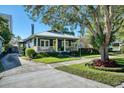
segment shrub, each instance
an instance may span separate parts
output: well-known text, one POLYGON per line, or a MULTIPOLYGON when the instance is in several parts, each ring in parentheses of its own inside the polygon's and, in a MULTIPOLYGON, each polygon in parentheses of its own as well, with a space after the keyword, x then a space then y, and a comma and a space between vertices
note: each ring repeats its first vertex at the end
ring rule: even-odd
POLYGON ((71 51, 70 54, 72 56, 79 56, 80 55, 80 51, 71 51))
POLYGON ((124 53, 124 46, 121 46, 121 53, 124 53))
POLYGON ((59 56, 59 53, 57 52, 48 52, 47 55, 50 56, 55 57, 59 56))
POLYGON ((81 50, 81 54, 99 54, 99 51, 93 48, 82 48, 78 50, 80 52, 81 50))
POLYGON ((88 55, 93 54, 99 54, 99 51, 93 48, 81 48, 77 51, 72 51, 69 53, 73 56, 88 55))
POLYGON ((31 48, 27 48, 25 52, 27 54, 25 55, 31 58, 34 58, 35 52, 35 50, 31 48))
POLYGON ((37 58, 47 57, 49 55, 46 53, 37 53, 36 55, 36 59, 37 58))

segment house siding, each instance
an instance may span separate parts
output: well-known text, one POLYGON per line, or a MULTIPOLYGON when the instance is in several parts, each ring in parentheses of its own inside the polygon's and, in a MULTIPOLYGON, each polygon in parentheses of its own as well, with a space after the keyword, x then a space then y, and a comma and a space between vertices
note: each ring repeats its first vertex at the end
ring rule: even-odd
POLYGON ((31 36, 23 41, 27 49, 28 48, 33 48, 37 53, 42 52, 63 52, 76 51, 77 49, 77 41, 79 38, 72 36, 68 37, 70 36, 65 35, 57 34, 58 35, 56 38, 56 34, 54 37, 52 33, 47 33, 52 36, 45 36, 48 34, 46 33, 45 32, 44 36, 39 34, 39 36, 36 36, 36 34, 32 36, 31 36), (61 37, 58 37, 59 36, 61 37))

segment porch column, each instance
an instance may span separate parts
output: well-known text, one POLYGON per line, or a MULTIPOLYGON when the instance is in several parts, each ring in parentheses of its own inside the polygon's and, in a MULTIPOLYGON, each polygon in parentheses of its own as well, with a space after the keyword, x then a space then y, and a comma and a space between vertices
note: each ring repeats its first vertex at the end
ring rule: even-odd
POLYGON ((34 47, 34 37, 32 40, 32 47, 34 47))
POLYGON ((66 39, 64 39, 64 52, 66 52, 66 39))
POLYGON ((56 52, 58 52, 58 39, 56 37, 56 52))
POLYGON ((38 51, 38 37, 36 37, 36 51, 38 51))
POLYGON ((78 51, 79 48, 79 46, 80 42, 79 44, 80 40, 76 40, 76 48, 78 51))

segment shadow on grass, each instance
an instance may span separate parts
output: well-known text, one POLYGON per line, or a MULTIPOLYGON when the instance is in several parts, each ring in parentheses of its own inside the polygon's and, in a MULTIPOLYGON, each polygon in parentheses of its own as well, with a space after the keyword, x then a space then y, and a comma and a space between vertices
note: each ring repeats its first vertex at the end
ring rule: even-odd
POLYGON ((124 66, 124 58, 117 58, 115 59, 114 59, 117 63, 118 64, 121 66, 124 66))

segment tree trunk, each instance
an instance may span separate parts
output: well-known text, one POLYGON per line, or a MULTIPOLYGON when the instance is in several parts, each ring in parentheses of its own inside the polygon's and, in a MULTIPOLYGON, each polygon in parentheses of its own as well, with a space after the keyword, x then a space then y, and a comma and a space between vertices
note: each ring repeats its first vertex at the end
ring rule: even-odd
POLYGON ((107 46, 103 46, 100 48, 101 60, 104 62, 109 59, 108 51, 108 47, 107 46))

